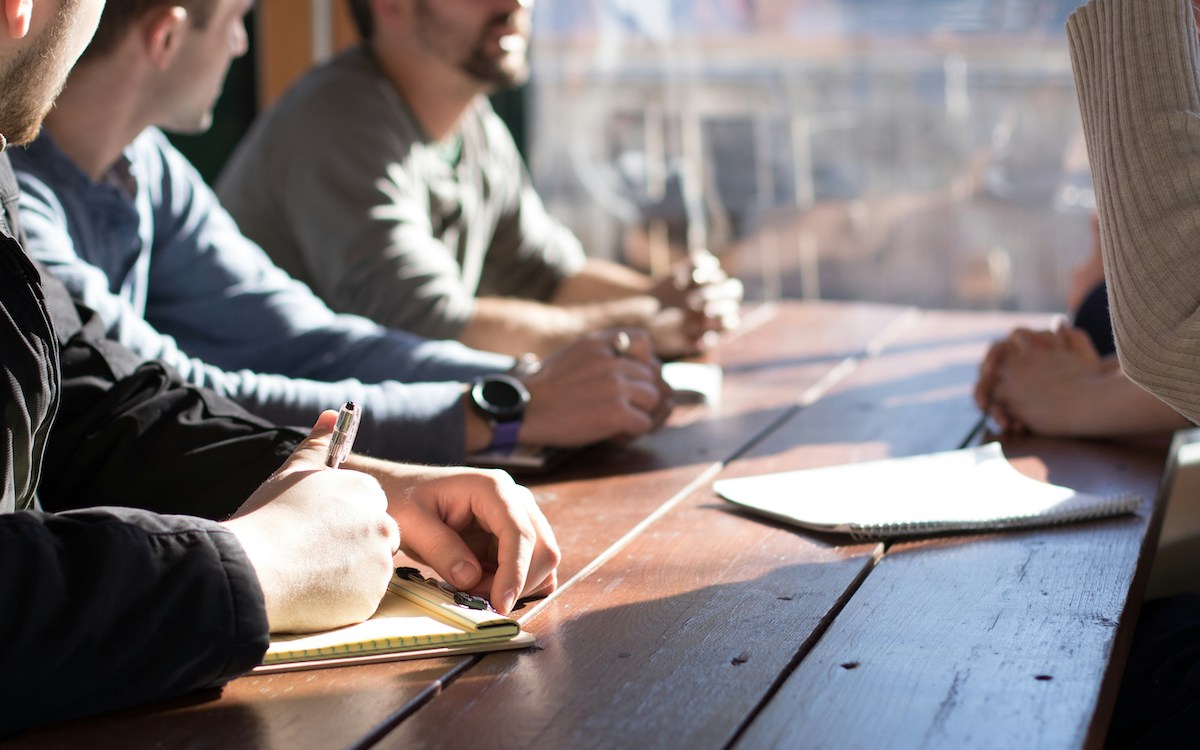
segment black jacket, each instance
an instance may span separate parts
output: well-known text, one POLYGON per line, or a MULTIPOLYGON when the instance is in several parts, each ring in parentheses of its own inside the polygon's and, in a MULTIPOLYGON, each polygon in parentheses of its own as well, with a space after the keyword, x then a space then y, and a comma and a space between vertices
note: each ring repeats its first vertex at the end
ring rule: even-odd
POLYGON ((75 305, 65 288, 23 254, 16 216, 17 187, 6 155, 0 155, 0 407, 5 425, 0 444, 0 735, 51 721, 122 707, 222 683, 258 663, 267 644, 267 621, 257 577, 236 539, 212 520, 229 516, 294 448, 303 435, 267 424, 220 397, 183 384, 165 365, 145 362, 106 337, 93 312, 75 305))

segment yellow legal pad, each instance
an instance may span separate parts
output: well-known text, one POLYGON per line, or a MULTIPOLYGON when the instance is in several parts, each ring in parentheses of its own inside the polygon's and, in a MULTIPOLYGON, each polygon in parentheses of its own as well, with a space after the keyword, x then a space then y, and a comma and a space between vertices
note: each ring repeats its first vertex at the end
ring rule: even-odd
POLYGON ((454 594, 410 571, 409 578, 402 575, 407 569, 402 569, 392 580, 376 614, 362 623, 317 633, 275 635, 257 672, 315 668, 528 647, 534 643, 533 636, 522 631, 516 620, 488 609, 476 609, 456 603, 454 594))

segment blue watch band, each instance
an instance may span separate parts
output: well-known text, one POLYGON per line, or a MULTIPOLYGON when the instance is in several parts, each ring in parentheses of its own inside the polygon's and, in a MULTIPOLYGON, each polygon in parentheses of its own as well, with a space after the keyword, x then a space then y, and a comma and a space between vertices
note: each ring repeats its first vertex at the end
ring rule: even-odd
POLYGON ((520 418, 501 422, 495 422, 492 440, 488 448, 488 452, 496 452, 506 454, 511 453, 518 443, 518 434, 522 425, 522 421, 520 418))

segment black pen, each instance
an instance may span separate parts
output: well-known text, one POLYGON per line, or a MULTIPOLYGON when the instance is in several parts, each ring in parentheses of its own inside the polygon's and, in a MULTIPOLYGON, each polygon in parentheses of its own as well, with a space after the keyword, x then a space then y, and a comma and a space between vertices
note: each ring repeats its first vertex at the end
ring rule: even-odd
POLYGON ((351 451, 360 421, 361 411, 352 401, 348 401, 340 410, 329 445, 325 466, 336 469, 344 461, 351 451))

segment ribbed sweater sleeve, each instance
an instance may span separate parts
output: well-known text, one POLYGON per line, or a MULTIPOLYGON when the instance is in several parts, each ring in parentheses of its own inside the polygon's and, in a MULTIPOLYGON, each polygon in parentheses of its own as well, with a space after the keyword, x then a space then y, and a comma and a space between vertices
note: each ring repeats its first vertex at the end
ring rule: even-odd
POLYGON ((1070 17, 1067 30, 1101 224, 1101 244, 1118 353, 1122 367, 1132 379, 1194 421, 1200 421, 1200 95, 1197 32, 1189 0, 1093 0, 1070 17))

